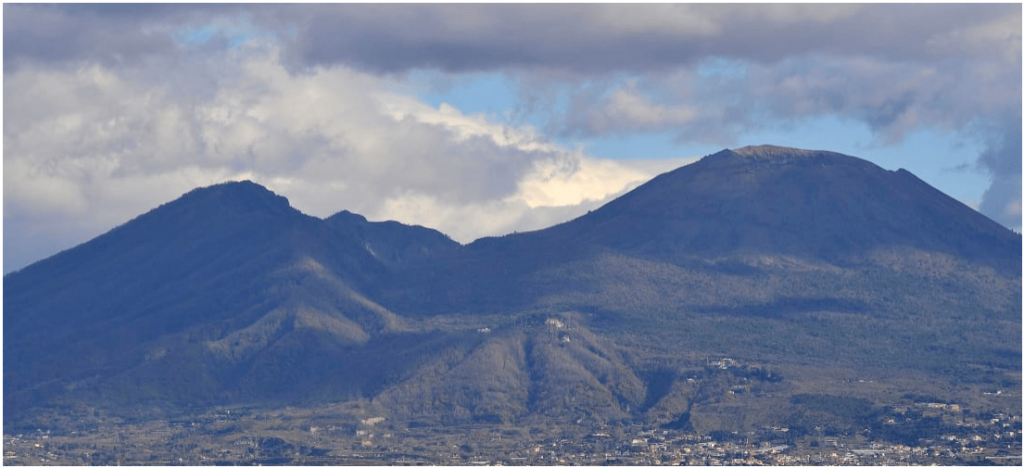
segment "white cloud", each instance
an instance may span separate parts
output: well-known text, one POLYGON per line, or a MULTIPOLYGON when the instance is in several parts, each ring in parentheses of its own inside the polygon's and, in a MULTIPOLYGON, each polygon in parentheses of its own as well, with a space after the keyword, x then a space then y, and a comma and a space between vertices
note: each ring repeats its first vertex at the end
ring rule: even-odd
POLYGON ((386 114, 399 121, 409 118, 422 123, 440 126, 452 133, 456 141, 463 142, 473 137, 486 137, 501 147, 512 147, 524 151, 554 153, 565 152, 559 146, 543 140, 536 130, 529 126, 515 127, 508 125, 489 122, 484 115, 466 115, 449 104, 443 103, 436 109, 411 96, 385 93, 376 95, 386 114))
POLYGON ((569 161, 539 160, 535 169, 520 180, 518 192, 507 197, 460 204, 446 203, 429 194, 413 193, 388 199, 380 209, 368 216, 371 219, 394 219, 435 228, 447 234, 457 241, 467 243, 479 238, 541 229, 573 219, 599 207, 645 182, 662 170, 673 169, 694 159, 683 159, 667 161, 635 161, 623 162, 590 158, 585 156, 572 156, 569 161))
POLYGON ((511 199, 523 201, 529 208, 574 205, 578 205, 588 201, 600 201, 620 192, 632 183, 649 179, 652 174, 631 168, 617 161, 596 159, 579 156, 565 158, 558 160, 552 159, 537 161, 532 170, 520 181, 519 190, 511 199))
POLYGON ((346 208, 376 220, 391 219, 436 228, 465 243, 482 236, 539 228, 574 217, 654 175, 647 169, 592 158, 544 140, 534 128, 494 122, 482 115, 466 115, 448 104, 435 107, 389 91, 385 79, 339 67, 292 75, 281 65, 274 50, 229 52, 213 80, 220 86, 201 94, 184 92, 161 82, 152 83, 101 65, 86 65, 70 71, 22 67, 6 76, 4 150, 6 246, 5 271, 79 243, 194 188, 248 177, 289 198, 294 207, 321 218, 346 208), (44 228, 58 237, 43 246, 23 233, 44 228))

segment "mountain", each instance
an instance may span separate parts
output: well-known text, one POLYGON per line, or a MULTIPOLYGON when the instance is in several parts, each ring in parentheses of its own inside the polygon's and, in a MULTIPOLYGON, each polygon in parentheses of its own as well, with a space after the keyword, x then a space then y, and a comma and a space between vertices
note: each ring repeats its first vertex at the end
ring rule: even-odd
POLYGON ((340 214, 325 221, 305 215, 290 207, 287 200, 252 182, 237 182, 196 189, 88 242, 4 277, 4 398, 10 413, 57 395, 88 394, 87 398, 172 401, 185 404, 228 399, 254 392, 268 394, 287 393, 288 382, 318 379, 322 368, 337 365, 324 358, 326 350, 365 342, 371 334, 403 328, 402 319, 368 299, 361 291, 388 274, 388 268, 398 261, 394 252, 415 252, 420 258, 458 245, 439 233, 424 228, 372 223, 340 214), (349 235, 352 230, 374 232, 375 228, 389 235, 375 237, 372 249, 363 238, 349 235), (263 368, 287 369, 291 375, 261 375, 263 368), (374 249, 393 256, 388 263, 382 262, 374 249))
MULTIPOLYGON (((738 274, 772 270, 833 272, 879 268, 887 272, 906 263, 950 258, 970 266, 961 273, 946 264, 949 275, 963 273, 973 268, 990 268, 1000 276, 1020 276, 1020 236, 935 189, 904 170, 887 171, 867 161, 833 152, 800 150, 766 145, 719 152, 660 176, 596 210, 571 221, 538 231, 477 240, 427 277, 415 277, 407 280, 413 295, 423 305, 419 285, 433 280, 433 288, 454 291, 434 298, 443 303, 457 293, 469 307, 523 307, 558 289, 599 290, 618 287, 624 279, 612 273, 607 284, 580 284, 580 274, 558 275, 575 284, 568 288, 553 285, 546 271, 577 263, 584 272, 615 270, 616 266, 591 265, 594 261, 625 262, 639 269, 649 269, 636 262, 647 262, 682 271, 665 271, 665 278, 642 278, 637 284, 672 283, 696 271, 738 274), (448 277, 446 288, 439 288, 438 274, 448 277)), ((690 282, 672 288, 693 289, 684 303, 706 294, 711 285, 690 282)), ((715 293, 713 307, 723 306, 742 295, 741 291, 715 293)), ((760 296, 780 294, 776 286, 769 286, 760 296)), ((401 308, 405 303, 398 299, 394 305, 401 308)))
POLYGON ((811 151, 769 146, 761 146, 722 151, 663 175, 594 212, 543 233, 555 242, 570 240, 597 244, 622 251, 659 258, 714 257, 729 255, 783 255, 847 264, 878 248, 907 248, 943 253, 987 265, 1009 274, 1020 273, 1020 259, 1004 255, 1020 247, 1020 238, 993 221, 931 187, 905 170, 887 171, 867 161, 827 151, 811 151))
POLYGON ((401 424, 536 423, 557 419, 595 422, 638 420, 707 432, 810 420, 792 396, 807 393, 865 397, 889 405, 897 395, 945 390, 965 399, 980 385, 1020 385, 1021 237, 902 171, 888 171, 860 159, 831 152, 762 146, 722 151, 658 177, 594 211, 558 226, 459 245, 438 231, 391 222, 377 223, 345 210, 323 220, 301 214, 284 199, 251 182, 235 182, 195 190, 86 243, 4 277, 4 427, 36 421, 67 405, 84 404, 120 411, 180 411, 226 404, 309 405, 344 402, 401 424), (885 382, 869 391, 849 388, 851 375, 885 382))

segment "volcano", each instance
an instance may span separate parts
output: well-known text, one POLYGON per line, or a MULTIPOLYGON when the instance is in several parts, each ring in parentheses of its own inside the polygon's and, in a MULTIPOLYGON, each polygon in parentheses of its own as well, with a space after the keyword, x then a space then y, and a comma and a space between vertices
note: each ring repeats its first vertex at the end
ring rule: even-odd
MULTIPOLYGON (((889 171, 857 158, 832 152, 760 146, 722 151, 662 175, 585 216, 546 229, 458 244, 436 230, 392 222, 372 222, 347 210, 323 220, 299 213, 287 200, 252 182, 232 182, 194 190, 90 241, 4 277, 4 428, 74 403, 120 411, 184 411, 224 404, 297 405, 350 402, 397 421, 517 423, 560 417, 601 421, 640 420, 667 424, 681 420, 697 431, 736 430, 759 424, 776 424, 793 415, 760 410, 757 417, 726 418, 738 408, 789 404, 789 395, 817 386, 844 393, 843 376, 904 376, 869 396, 880 399, 922 385, 940 387, 1021 376, 1021 237, 933 188, 905 170, 889 171), (713 355, 741 363, 775 398, 722 402, 711 390, 686 387, 713 355)), ((733 374, 706 383, 738 385, 733 374)))

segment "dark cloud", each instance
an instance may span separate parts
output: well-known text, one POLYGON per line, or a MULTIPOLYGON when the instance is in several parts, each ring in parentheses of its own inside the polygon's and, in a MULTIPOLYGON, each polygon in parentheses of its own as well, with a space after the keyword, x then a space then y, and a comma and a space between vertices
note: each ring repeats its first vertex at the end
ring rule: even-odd
MULTIPOLYGON (((272 6, 249 6, 238 4, 139 4, 113 3, 109 4, 4 4, 4 73, 11 72, 26 64, 49 66, 77 66, 84 63, 97 63, 114 67, 131 67, 143 65, 145 60, 154 60, 165 65, 176 62, 185 51, 177 36, 188 28, 199 28, 211 23, 245 20, 261 23, 275 34, 298 26, 283 22, 302 17, 294 14, 299 10, 279 10, 272 6)), ((214 34, 199 48, 224 50, 229 45, 220 34, 214 34)))
POLYGON ((536 66, 541 63, 565 63, 570 56, 593 54, 591 45, 584 50, 573 37, 574 19, 584 14, 587 7, 557 5, 534 8, 510 5, 317 5, 315 14, 289 45, 289 59, 296 66, 345 64, 379 72, 399 72, 407 69, 428 67, 457 72, 536 66))
POLYGON ((347 64, 378 72, 395 72, 417 67, 431 67, 453 72, 523 68, 552 68, 584 73, 663 70, 686 65, 711 54, 768 63, 796 55, 819 54, 859 54, 894 59, 935 59, 963 52, 963 48, 940 40, 963 24, 982 24, 1007 16, 1021 16, 1016 5, 627 5, 532 5, 316 5, 316 12, 290 43, 290 61, 305 66, 347 64))
POLYGON ((72 59, 97 60, 114 63, 175 52, 168 29, 223 18, 244 17, 287 42, 284 59, 295 69, 343 64, 377 72, 394 72, 427 67, 453 72, 541 68, 589 74, 666 70, 687 65, 711 55, 768 63, 794 56, 819 54, 866 55, 896 60, 935 59, 967 53, 983 53, 992 47, 970 46, 971 40, 986 30, 985 25, 1000 18, 1021 16, 1017 5, 724 5, 706 4, 614 5, 532 4, 510 5, 377 5, 329 4, 307 5, 201 5, 195 4, 4 5, 4 60, 14 66, 25 61, 55 62, 72 59))
POLYGON ((145 24, 138 16, 154 18, 157 8, 137 6, 90 8, 84 5, 66 5, 4 4, 4 67, 5 73, 27 62, 54 64, 65 62, 95 61, 100 63, 113 64, 138 60, 147 56, 164 55, 174 51, 174 43, 168 35, 157 32, 145 32, 141 26, 145 24))

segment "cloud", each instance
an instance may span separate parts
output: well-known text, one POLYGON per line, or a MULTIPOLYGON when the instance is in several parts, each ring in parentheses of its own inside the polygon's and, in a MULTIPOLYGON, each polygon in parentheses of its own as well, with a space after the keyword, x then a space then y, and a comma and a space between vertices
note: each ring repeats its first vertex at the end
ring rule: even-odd
POLYGON ((957 27, 947 32, 938 33, 927 40, 926 45, 930 48, 938 50, 950 50, 971 55, 987 54, 993 52, 997 55, 1001 53, 1009 61, 1019 61, 1021 56, 1021 44, 1022 34, 1019 11, 1017 15, 1009 14, 995 18, 991 20, 957 27))
POLYGON ((978 157, 978 165, 992 175, 992 183, 983 196, 980 207, 980 211, 1006 226, 1021 232, 1022 218, 1021 208, 1022 184, 1022 175, 1021 160, 1024 153, 1020 132, 1022 123, 1021 114, 1017 113, 1002 120, 1000 126, 980 130, 986 133, 989 144, 978 157))
POLYGON ((600 4, 589 8, 595 27, 614 35, 659 35, 693 37, 716 35, 722 33, 722 24, 712 11, 700 5, 684 4, 654 4, 641 6, 625 4, 600 4))
POLYGON ((598 208, 661 173, 692 162, 698 158, 648 161, 640 160, 626 162, 597 159, 578 154, 564 154, 561 159, 541 160, 519 182, 517 191, 506 197, 459 204, 445 203, 428 194, 414 194, 388 199, 375 215, 379 219, 398 219, 404 222, 435 227, 460 242, 467 243, 479 238, 542 229, 567 221, 598 208))
POLYGON ((299 66, 351 65, 378 72, 392 72, 425 67, 457 72, 497 69, 545 68, 592 74, 612 74, 624 70, 637 72, 667 70, 692 64, 707 56, 725 56, 768 64, 791 56, 867 54, 894 60, 932 59, 977 54, 1004 57, 1019 49, 1020 9, 1010 5, 622 5, 533 5, 373 5, 321 5, 290 42, 288 60, 299 66), (985 46, 964 48, 958 45, 975 40, 985 46), (1015 31, 1007 18, 1017 18, 1015 31))
POLYGON ((687 105, 667 105, 654 102, 636 89, 636 81, 626 83, 605 96, 594 98, 599 94, 593 89, 587 89, 575 96, 565 114, 564 129, 563 133, 592 135, 603 134, 622 134, 640 132, 653 132, 668 129, 680 128, 692 122, 698 115, 698 109, 687 105))
POLYGON ((4 4, 4 72, 11 71, 27 63, 40 63, 55 65, 71 62, 79 64, 84 62, 101 63, 108 66, 144 60, 149 57, 177 54, 174 42, 166 33, 146 27, 159 21, 187 21, 184 11, 159 5, 136 5, 111 8, 101 6, 77 5, 4 4))
MULTIPOLYGON (((340 4, 296 5, 180 5, 5 5, 5 71, 24 63, 98 62, 108 66, 181 55, 182 34, 220 23, 225 35, 268 33, 285 45, 282 58, 294 70, 341 65, 377 72, 398 72, 418 68, 433 68, 450 72, 528 69, 560 70, 578 74, 613 74, 626 70, 634 72, 667 71, 692 64, 712 55, 768 64, 793 56, 828 55, 868 55, 895 60, 940 60, 944 58, 981 56, 1020 59, 1020 9, 1011 4, 871 5, 797 4, 680 4, 607 5, 553 4, 490 5, 362 5, 340 4)), ((230 40, 218 47, 230 47, 230 40)))
POLYGON ((618 192, 633 182, 646 179, 651 175, 627 168, 622 163, 606 160, 597 160, 578 156, 562 158, 556 161, 552 159, 537 161, 532 169, 519 183, 519 190, 513 198, 531 207, 576 205, 588 201, 598 201, 618 192))
POLYGON ((541 223, 561 222, 656 174, 593 158, 551 143, 530 127, 495 122, 481 115, 467 115, 445 104, 435 108, 408 96, 391 93, 388 80, 341 66, 293 75, 282 65, 277 50, 256 44, 222 53, 217 69, 198 69, 215 88, 205 91, 145 80, 146 75, 93 63, 70 70, 27 65, 5 75, 4 184, 6 271, 83 241, 196 187, 249 177, 288 197, 294 206, 307 213, 324 217, 346 208, 374 219, 391 219, 438 228, 465 243, 481 236, 544 227, 541 223), (41 230, 51 233, 44 243, 33 237, 41 230))
POLYGON ((731 62, 727 71, 715 57, 690 68, 681 68, 670 74, 649 75, 640 80, 632 80, 611 93, 602 91, 614 85, 614 81, 593 85, 576 94, 556 128, 563 134, 597 135, 601 133, 677 129, 680 138, 729 144, 739 133, 785 125, 801 119, 825 116, 838 116, 865 122, 887 142, 899 141, 908 131, 929 126, 946 130, 965 130, 977 119, 1002 117, 1020 96, 1020 70, 1004 66, 1002 59, 924 63, 896 61, 866 56, 813 56, 792 58, 770 65, 739 61, 731 62))
POLYGON ((43 246, 43 229, 64 249, 196 186, 246 176, 288 196, 296 207, 321 217, 346 208, 376 219, 393 218, 439 228, 460 240, 546 226, 592 208, 656 173, 652 166, 599 160, 553 142, 550 137, 596 137, 674 132, 678 142, 730 146, 739 136, 824 116, 867 123, 884 145, 924 127, 954 132, 982 143, 977 164, 994 178, 980 205, 984 213, 1014 228, 1020 220, 1020 152, 1021 10, 1016 5, 125 5, 4 5, 4 166, 5 272, 25 245, 43 246), (430 106, 402 92, 406 71, 427 67, 442 75, 484 70, 514 77, 518 102, 507 121, 465 113, 450 105, 430 106))

